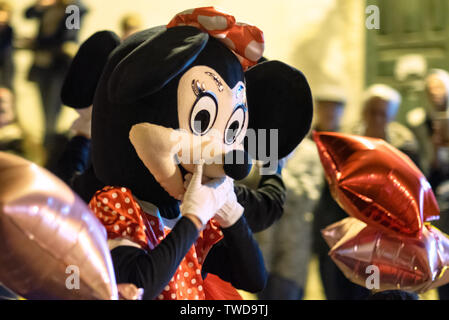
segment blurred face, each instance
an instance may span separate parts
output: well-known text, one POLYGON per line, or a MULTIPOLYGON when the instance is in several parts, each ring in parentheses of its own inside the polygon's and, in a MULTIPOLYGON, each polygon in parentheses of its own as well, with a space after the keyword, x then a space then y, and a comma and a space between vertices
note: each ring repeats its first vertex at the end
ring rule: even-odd
POLYGON ((385 139, 385 132, 387 124, 391 121, 389 114, 390 102, 377 97, 374 97, 366 102, 365 107, 363 114, 363 118, 366 128, 365 136, 380 138, 385 139))
POLYGON ((443 111, 442 108, 446 108, 445 107, 447 103, 447 94, 445 86, 443 82, 444 81, 441 81, 437 75, 430 75, 427 79, 427 94, 430 101, 437 110, 435 111, 443 111))
POLYGON ((10 123, 14 120, 13 103, 13 98, 12 94, 9 90, 5 89, 0 89, 0 127, 4 126, 10 123))
POLYGON ((4 10, 0 10, 0 27, 5 26, 8 24, 9 24, 10 18, 10 13, 8 11, 4 10))
POLYGON ((316 125, 317 129, 324 131, 338 131, 340 126, 341 118, 343 114, 344 109, 344 105, 340 102, 328 101, 316 101, 316 118, 317 116, 316 125))

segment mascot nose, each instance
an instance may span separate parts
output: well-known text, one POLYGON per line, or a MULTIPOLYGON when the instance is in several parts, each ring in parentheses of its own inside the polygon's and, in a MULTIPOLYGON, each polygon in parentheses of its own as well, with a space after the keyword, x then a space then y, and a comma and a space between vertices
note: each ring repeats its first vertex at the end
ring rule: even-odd
POLYGON ((241 180, 248 176, 251 170, 252 166, 252 162, 250 157, 248 153, 242 150, 232 150, 225 155, 223 168, 226 175, 236 180, 241 180))

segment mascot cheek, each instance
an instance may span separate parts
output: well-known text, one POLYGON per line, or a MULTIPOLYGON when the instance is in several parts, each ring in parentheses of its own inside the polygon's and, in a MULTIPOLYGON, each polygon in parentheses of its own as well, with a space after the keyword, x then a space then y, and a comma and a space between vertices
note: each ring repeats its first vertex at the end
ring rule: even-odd
POLYGON ((210 137, 202 137, 193 135, 183 130, 176 130, 158 125, 147 123, 140 123, 132 127, 129 133, 129 137, 140 159, 163 188, 173 197, 179 200, 185 191, 184 187, 182 174, 178 165, 180 162, 186 170, 192 172, 195 163, 202 159, 206 161, 204 169, 204 175, 211 178, 226 176, 223 168, 224 156, 222 149, 222 145, 210 137))
POLYGON ((175 130, 161 126, 147 123, 140 123, 131 128, 129 135, 130 140, 134 147, 139 157, 151 173, 164 189, 173 197, 179 200, 184 193, 183 180, 181 172, 174 160, 174 155, 173 150, 179 142, 175 134, 175 130))

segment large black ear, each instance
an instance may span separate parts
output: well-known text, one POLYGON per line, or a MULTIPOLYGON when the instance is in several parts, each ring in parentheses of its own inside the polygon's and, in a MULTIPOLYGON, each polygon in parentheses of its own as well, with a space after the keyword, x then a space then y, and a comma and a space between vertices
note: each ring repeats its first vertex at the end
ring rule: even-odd
POLYGON ((101 75, 110 54, 120 43, 120 39, 115 33, 108 31, 102 31, 94 34, 82 44, 72 62, 64 81, 61 93, 61 97, 64 104, 74 108, 85 108, 91 105, 93 101, 96 88, 101 75))
POLYGON ((204 48, 209 38, 208 34, 197 28, 186 26, 181 26, 167 29, 153 35, 130 53, 116 66, 110 78, 108 85, 109 97, 113 102, 120 103, 131 103, 160 90, 170 81, 186 69, 196 58, 204 48))
MULTIPOLYGON (((247 70, 245 74, 246 81, 249 118, 248 128, 256 130, 261 129, 267 129, 267 138, 271 137, 268 133, 270 129, 278 129, 278 159, 282 158, 291 153, 307 134, 310 130, 313 113, 313 103, 311 91, 308 83, 304 75, 296 69, 284 63, 272 60, 261 63, 247 70)), ((246 146, 248 151, 254 159, 262 160, 259 153, 256 148, 248 146, 248 143, 255 143, 247 140, 246 146)), ((272 141, 265 141, 268 150, 272 141)), ((261 141, 257 141, 256 147, 260 145, 261 141)))

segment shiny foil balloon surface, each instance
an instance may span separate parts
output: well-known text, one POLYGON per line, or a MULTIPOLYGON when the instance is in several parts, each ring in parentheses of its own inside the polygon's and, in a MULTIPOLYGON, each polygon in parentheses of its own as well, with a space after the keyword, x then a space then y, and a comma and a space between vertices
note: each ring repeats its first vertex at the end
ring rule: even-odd
POLYGON ((375 278, 369 277, 375 272, 372 266, 378 267, 379 279, 375 291, 394 290, 412 291, 421 293, 445 284, 449 282, 449 238, 439 230, 427 224, 423 227, 421 236, 418 240, 416 237, 402 236, 370 226, 355 218, 349 217, 329 226, 322 231, 322 235, 331 248, 329 255, 349 280, 364 287, 376 286, 375 278))
POLYGON ((0 152, 0 282, 16 293, 27 299, 118 299, 118 293, 111 259, 107 243, 105 230, 84 202, 77 196, 60 180, 44 169, 19 157, 0 152))
POLYGON ((427 180, 421 172, 407 156, 381 139, 370 138, 340 133, 322 132, 315 132, 314 137, 330 188, 333 197, 348 214, 382 230, 419 237, 423 226, 423 222, 438 219, 439 215, 439 209, 435 197, 427 180))

